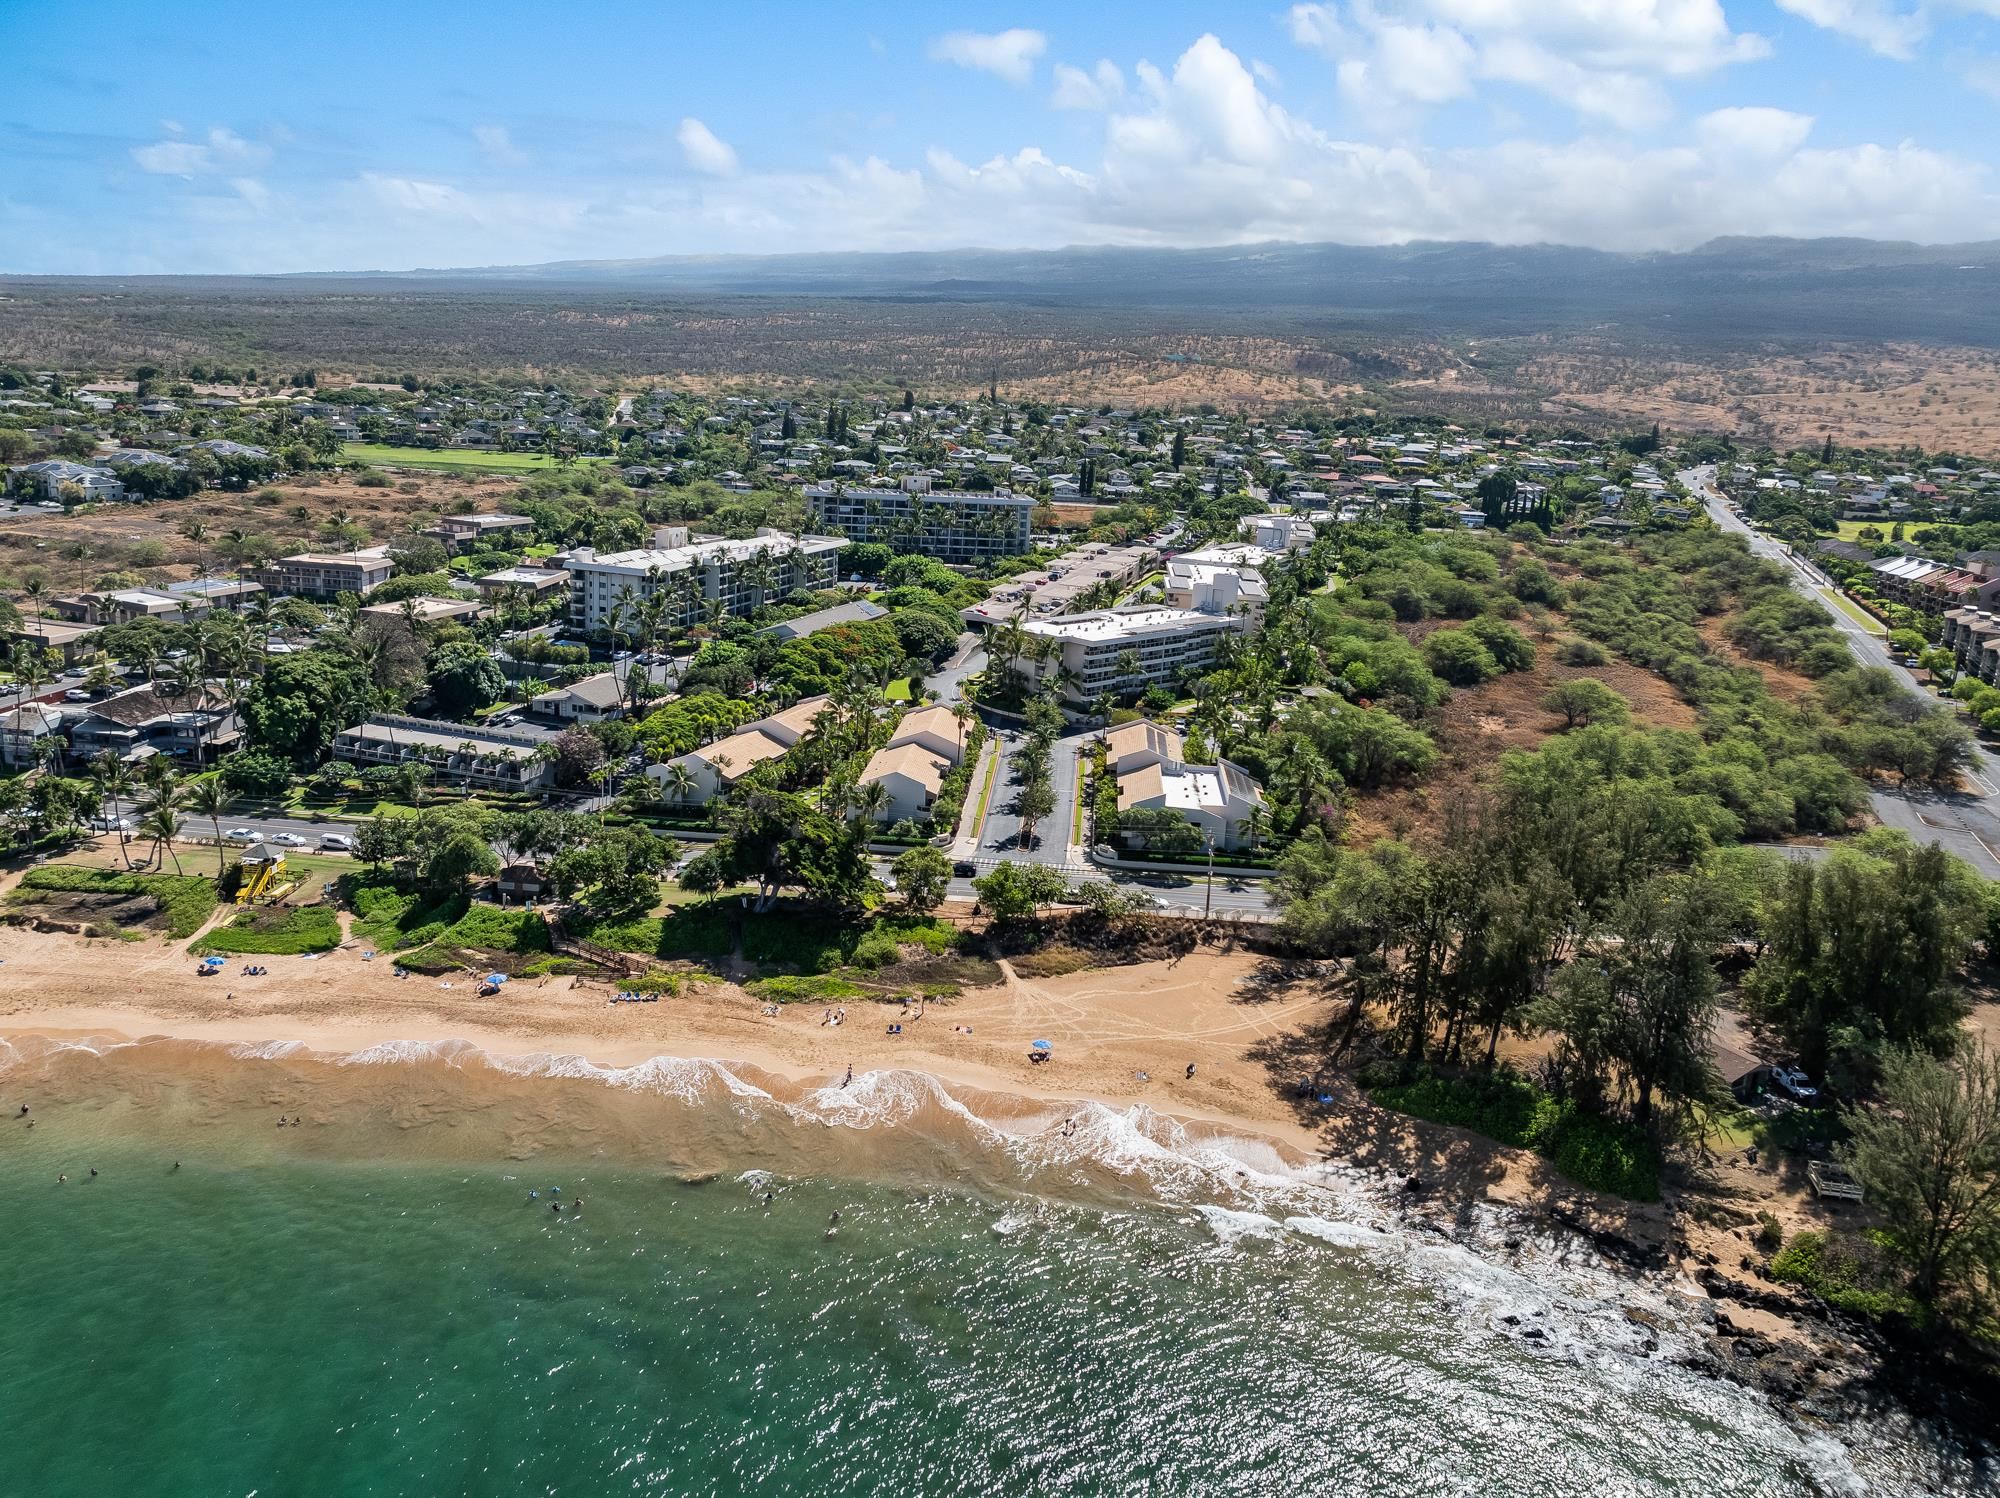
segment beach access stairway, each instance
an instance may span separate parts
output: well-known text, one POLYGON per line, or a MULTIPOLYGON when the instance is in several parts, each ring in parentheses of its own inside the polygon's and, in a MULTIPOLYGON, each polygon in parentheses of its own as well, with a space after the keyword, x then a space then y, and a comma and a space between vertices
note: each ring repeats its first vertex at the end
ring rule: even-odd
POLYGON ((602 946, 575 936, 569 932, 559 912, 543 912, 553 951, 558 954, 579 958, 618 972, 628 977, 644 976, 652 966, 645 957, 602 946))

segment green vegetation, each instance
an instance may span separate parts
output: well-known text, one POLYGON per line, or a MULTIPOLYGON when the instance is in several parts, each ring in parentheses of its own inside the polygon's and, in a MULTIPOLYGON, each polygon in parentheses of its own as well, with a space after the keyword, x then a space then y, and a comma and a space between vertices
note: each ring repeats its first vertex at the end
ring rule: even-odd
POLYGON ((420 948, 517 955, 549 951, 547 922, 536 912, 473 903, 462 887, 429 897, 399 888, 390 881, 351 875, 341 883, 341 893, 354 912, 353 935, 388 951, 411 951, 420 948))
POLYGON ((545 453, 456 450, 390 446, 351 442, 342 444, 341 455, 345 460, 361 463, 452 472, 481 472, 515 474, 555 470, 558 465, 555 458, 545 453))
POLYGON ((1659 1199, 1659 1157, 1657 1147, 1643 1129, 1585 1113, 1573 1103, 1557 1101, 1523 1077, 1503 1070, 1479 1077, 1427 1072, 1406 1081, 1387 1081, 1369 1088, 1370 1098, 1386 1107, 1435 1122, 1469 1129, 1508 1145, 1536 1151, 1580 1185, 1640 1202, 1659 1199))
POLYGON ((1876 1238, 1843 1232, 1809 1231, 1797 1234, 1771 1259, 1772 1278, 1806 1288, 1837 1309, 1873 1318, 1899 1314, 1921 1323, 1928 1318, 1924 1307, 1900 1287, 1904 1275, 1876 1238))
POLYGON ((10 901, 19 904, 35 904, 38 891, 150 897, 159 902, 168 937, 178 940, 192 936, 212 914, 218 897, 214 881, 208 877, 156 874, 134 874, 69 865, 55 864, 27 870, 10 901))
POLYGON ((341 932, 337 915, 329 905, 312 905, 282 908, 256 908, 243 911, 229 923, 210 932, 192 950, 198 954, 208 952, 253 955, 293 955, 331 950, 340 944, 341 932))
POLYGON ((835 976, 813 975, 809 976, 780 976, 753 980, 745 985, 746 992, 770 1002, 785 1004, 836 1001, 866 997, 868 992, 855 984, 835 976))

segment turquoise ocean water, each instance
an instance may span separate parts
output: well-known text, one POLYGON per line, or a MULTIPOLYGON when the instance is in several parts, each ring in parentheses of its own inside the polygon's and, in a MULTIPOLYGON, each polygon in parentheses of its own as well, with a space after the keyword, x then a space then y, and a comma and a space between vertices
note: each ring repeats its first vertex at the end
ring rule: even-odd
POLYGON ((1744 1391, 1673 1365, 1674 1333, 1637 1322, 1618 1280, 1549 1248, 1546 1262, 1501 1264, 1430 1233, 1408 1236, 1360 1196, 1244 1170, 1162 1122, 1088 1111, 1042 1162, 917 1085, 871 1115, 803 1118, 729 1084, 624 1089, 603 1077, 493 1077, 465 1058, 337 1069, 299 1058, 140 1056, 72 1054, 0 1071, 0 1115, 33 1098, 35 1129, 0 1116, 0 1490, 14 1495, 804 1493, 1770 1494, 1927 1491, 1949 1479, 1916 1450, 1861 1451, 1792 1428, 1744 1391), (607 1153, 597 1093, 641 1110, 607 1153), (822 1142, 872 1136, 876 1171, 822 1142), (271 1120, 331 1096, 340 1102, 293 1131, 271 1120))

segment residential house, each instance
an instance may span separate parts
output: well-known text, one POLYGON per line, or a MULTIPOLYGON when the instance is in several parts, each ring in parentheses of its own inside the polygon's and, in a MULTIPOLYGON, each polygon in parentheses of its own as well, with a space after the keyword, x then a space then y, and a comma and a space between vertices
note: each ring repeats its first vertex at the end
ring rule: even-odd
POLYGON ((1185 743, 1178 732, 1147 720, 1138 720, 1111 728, 1105 736, 1107 770, 1116 778, 1142 768, 1181 760, 1185 743))
POLYGON ((871 621, 885 616, 889 611, 882 606, 865 600, 856 600, 816 611, 767 627, 763 632, 784 640, 800 639, 828 628, 871 621))
POLYGON ((605 671, 536 695, 529 702, 528 709, 531 714, 568 724, 599 722, 623 716, 625 706, 617 678, 612 671, 605 671))
POLYGON ((935 803, 945 777, 954 762, 921 742, 911 741, 881 748, 869 760, 856 784, 863 787, 879 784, 887 788, 888 798, 876 819, 887 824, 925 817, 935 803))
POLYGON ((62 501, 67 490, 75 492, 82 501, 96 502, 118 501, 125 495, 123 482, 106 469, 61 459, 52 459, 17 466, 13 470, 13 486, 18 491, 39 495, 47 501, 62 501))
POLYGON ((127 762, 162 754, 206 764, 241 747, 243 730, 233 700, 215 684, 203 683, 184 694, 167 692, 157 685, 143 685, 80 707, 68 729, 71 751, 80 760, 90 760, 107 751, 127 762))
POLYGON ((424 533, 438 540, 452 554, 486 548, 507 548, 510 543, 529 541, 533 538, 534 522, 531 517, 504 513, 446 515, 424 533))
POLYGON ((907 711, 898 722, 885 747, 890 748, 916 745, 956 765, 962 757, 966 728, 950 708, 942 705, 931 705, 907 711))
POLYGON ((830 700, 824 695, 800 701, 787 709, 744 726, 735 733, 660 765, 649 766, 645 773, 659 783, 663 798, 701 805, 728 789, 755 765, 778 758, 802 741, 830 700), (684 797, 671 789, 671 765, 683 766, 693 778, 693 784, 684 797))
POLYGON ((570 580, 568 572, 562 569, 513 566, 484 575, 475 580, 482 597, 491 602, 508 595, 511 590, 519 590, 534 598, 539 599, 567 586, 570 580))
POLYGON ((61 732, 64 722, 64 711, 50 704, 28 701, 0 712, 0 763, 11 769, 29 769, 37 763, 36 750, 38 743, 61 732))

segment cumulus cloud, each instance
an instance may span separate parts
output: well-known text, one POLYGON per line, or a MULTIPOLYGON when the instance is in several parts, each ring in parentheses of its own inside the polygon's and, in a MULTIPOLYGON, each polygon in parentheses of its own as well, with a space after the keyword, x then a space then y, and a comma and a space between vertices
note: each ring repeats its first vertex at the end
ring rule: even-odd
POLYGON ((1343 93, 1353 101, 1375 107, 1429 106, 1468 96, 1480 80, 1525 87, 1569 105, 1585 116, 1636 130, 1668 115, 1671 101, 1659 80, 1694 76, 1768 55, 1768 45, 1760 36, 1732 31, 1718 0, 1344 0, 1294 4, 1286 18, 1293 41, 1332 60, 1343 93))
POLYGON ((1059 63, 1054 66, 1054 86, 1050 102, 1055 109, 1101 111, 1108 109, 1125 96, 1126 86, 1122 70, 1110 60, 1100 60, 1093 71, 1087 73, 1072 65, 1059 63))
POLYGON ((132 159, 145 171, 160 175, 188 177, 216 174, 256 167, 268 160, 271 154, 268 148, 245 140, 226 127, 215 126, 201 139, 184 138, 177 124, 167 121, 168 139, 131 150, 132 159))
POLYGON ((1041 31, 1023 28, 1012 28, 989 34, 966 31, 956 31, 933 38, 928 52, 932 59, 991 74, 1017 86, 1025 86, 1032 77, 1036 62, 1046 49, 1046 37, 1041 31))
POLYGON ((688 164, 697 171, 719 177, 733 176, 739 168, 738 157, 733 148, 719 138, 699 119, 687 117, 680 122, 677 133, 678 143, 688 164))
POLYGON ((1780 8, 1822 28, 1855 40, 1878 54, 1899 60, 1910 60, 1929 29, 1928 19, 1922 10, 1901 11, 1889 0, 1776 0, 1780 8))
MULTIPOLYGON (((1708 111, 1672 136, 1648 142, 1594 131, 1569 142, 1511 137, 1456 148, 1344 138, 1274 100, 1248 63, 1214 36, 1202 36, 1165 67, 1142 63, 1120 73, 1094 145, 1057 152, 1030 141, 972 161, 938 144, 914 160, 842 155, 813 168, 775 172, 743 168, 705 126, 681 140, 712 141, 731 170, 704 176, 625 177, 499 192, 438 177, 371 172, 332 187, 264 193, 249 171, 221 173, 187 191, 184 232, 156 237, 180 258, 162 269, 387 268, 684 253, 925 249, 975 245, 1026 249, 1070 244, 1247 245, 1269 240, 1391 243, 1422 239, 1571 243, 1626 250, 1684 248, 1720 234, 1844 235, 1941 241, 1989 237, 2000 203, 1985 165, 1909 142, 1814 148, 1812 117, 1773 107, 1739 106, 1708 111)), ((1108 75, 1090 74, 1092 87, 1108 95, 1108 75)))
POLYGON ((1770 107, 1725 107, 1702 116, 1696 123, 1696 134, 1713 155, 1765 159, 1790 156, 1805 144, 1815 121, 1812 116, 1770 107))

